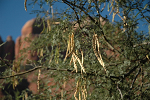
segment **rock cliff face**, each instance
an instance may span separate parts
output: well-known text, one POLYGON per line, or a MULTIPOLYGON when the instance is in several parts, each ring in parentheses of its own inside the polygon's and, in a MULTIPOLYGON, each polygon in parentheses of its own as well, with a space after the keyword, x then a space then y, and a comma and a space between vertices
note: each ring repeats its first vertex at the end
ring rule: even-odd
MULTIPOLYGON (((29 61, 37 61, 38 59, 37 53, 35 51, 34 54, 29 50, 26 50, 24 53, 24 50, 28 48, 29 47, 30 47, 32 41, 36 38, 38 38, 39 34, 42 32, 43 28, 42 19, 32 19, 28 21, 27 21, 22 28, 21 32, 21 36, 20 36, 16 39, 15 50, 15 60, 17 63, 20 59, 21 61, 21 67, 20 71, 22 71, 27 70, 32 68, 32 66, 27 66, 26 63, 27 65, 29 61), (38 26, 35 25, 39 24, 38 25, 38 26)), ((30 89, 33 93, 33 94, 37 93, 37 88, 36 81, 33 81, 37 79, 36 75, 35 74, 34 76, 35 72, 32 72, 28 75, 23 77, 28 80, 26 81, 29 82, 29 87, 28 85, 29 91, 30 89)))
POLYGON ((5 59, 9 60, 11 63, 14 59, 14 55, 15 56, 14 52, 15 50, 14 49, 15 45, 14 41, 13 41, 11 36, 8 36, 6 42, 3 47, 5 47, 3 49, 3 53, 5 57, 5 59))
MULTIPOLYGON (((3 46, 0 46, 0 57, 2 58, 3 56, 3 46)), ((3 43, 2 38, 1 40, 1 35, 0 37, 0 45, 3 43)))
POLYGON ((28 60, 34 61, 38 60, 38 57, 36 53, 34 54, 31 53, 31 51, 27 51, 23 53, 20 52, 20 51, 25 49, 28 48, 33 40, 38 37, 38 35, 42 32, 43 28, 42 21, 41 19, 37 20, 39 19, 32 19, 28 21, 27 21, 23 27, 22 28, 21 32, 21 36, 20 36, 16 39, 15 50, 15 56, 17 61, 20 57, 22 57, 25 59, 22 59, 22 65, 23 65, 27 64, 28 60), (38 26, 37 28, 36 24, 38 24, 41 23, 39 28, 38 26))

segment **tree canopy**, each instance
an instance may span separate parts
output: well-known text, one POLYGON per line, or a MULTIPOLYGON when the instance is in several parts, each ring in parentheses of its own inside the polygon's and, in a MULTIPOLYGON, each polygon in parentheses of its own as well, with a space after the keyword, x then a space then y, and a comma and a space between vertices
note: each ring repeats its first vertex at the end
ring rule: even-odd
MULTIPOLYGON (((15 65, 18 67, 9 68, 4 72, 1 75, 0 79, 4 79, 6 83, 11 81, 13 85, 17 81, 16 79, 20 78, 24 75, 36 70, 38 70, 37 74, 38 78, 37 80, 38 88, 39 93, 28 96, 28 99, 41 99, 39 100, 48 99, 65 99, 86 100, 107 99, 111 100, 122 99, 138 99, 146 99, 150 98, 149 93, 150 95, 150 62, 150 19, 149 15, 150 9, 150 2, 146 0, 35 0, 29 1, 25 0, 25 10, 28 10, 28 6, 39 5, 41 9, 33 11, 32 13, 37 13, 38 18, 42 16, 44 28, 43 30, 37 39, 35 39, 27 50, 32 50, 32 52, 37 52, 39 59, 37 62, 30 62, 34 68, 24 72, 19 72, 20 65, 15 65), (52 11, 52 6, 58 3, 63 4, 67 7, 61 8, 63 10, 56 13, 52 11), (51 79, 53 79, 54 85, 48 85, 51 79), (41 75, 45 75, 46 79, 39 78, 41 75), (142 25, 146 26, 147 30, 144 28, 139 28, 143 26, 142 25), (67 86, 70 89, 66 89, 67 86), (12 73, 15 71, 17 73, 12 73)), ((20 96, 24 97, 26 93, 22 93, 20 96)), ((3 61, 1 61, 1 65, 3 65, 3 61)))

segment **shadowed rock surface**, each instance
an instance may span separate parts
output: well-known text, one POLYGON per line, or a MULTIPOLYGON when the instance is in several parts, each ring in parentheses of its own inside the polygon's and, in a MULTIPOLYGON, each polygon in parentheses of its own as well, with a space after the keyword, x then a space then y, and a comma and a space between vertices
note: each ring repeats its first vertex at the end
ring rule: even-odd
POLYGON ((5 99, 3 100, 12 100, 10 99, 15 100, 23 100, 22 97, 18 98, 21 94, 24 90, 25 91, 26 90, 27 95, 28 94, 29 95, 33 92, 29 91, 28 92, 26 89, 28 89, 29 83, 27 80, 28 79, 25 79, 21 80, 17 86, 16 86, 14 90, 13 87, 12 83, 9 83, 5 85, 4 89, 2 89, 2 92, 4 96, 5 94, 5 99))
MULTIPOLYGON (((0 49, 0 57, 1 61, 3 58, 3 45, 1 45, 3 42, 1 38, 1 35, 0 37, 0 46, 1 44, 0 49)), ((5 67, 3 66, 0 66, 0 76, 2 71, 3 72, 5 69, 5 67)), ((2 65, 2 62, 0 64, 2 65)))
MULTIPOLYGON (((0 53, 0 57, 3 58, 3 46, 0 46, 0 53)), ((0 45, 3 43, 2 38, 1 40, 1 35, 0 37, 0 45)))
POLYGON ((14 51, 15 44, 14 41, 13 41, 11 36, 8 36, 6 40, 6 44, 5 42, 3 51, 4 57, 4 59, 6 59, 10 61, 11 63, 14 59, 15 53, 14 54, 15 49, 14 51))

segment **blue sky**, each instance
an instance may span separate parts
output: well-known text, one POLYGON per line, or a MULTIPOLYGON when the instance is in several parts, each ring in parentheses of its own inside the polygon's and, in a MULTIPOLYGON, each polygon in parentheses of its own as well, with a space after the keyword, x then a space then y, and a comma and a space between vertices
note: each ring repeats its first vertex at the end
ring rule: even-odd
POLYGON ((24 0, 0 0, 0 35, 2 38, 4 42, 9 34, 10 35, 12 36, 14 41, 15 41, 17 37, 21 35, 21 29, 23 25, 24 25, 26 21, 36 17, 36 14, 28 14, 31 12, 32 8, 30 7, 27 12, 24 9, 24 0))
MULTIPOLYGON (((32 4, 31 6, 28 6, 29 3, 31 3, 31 0, 27 0, 27 12, 25 11, 24 4, 24 0, 0 0, 0 36, 1 36, 3 41, 6 41, 7 36, 10 35, 11 35, 14 41, 16 41, 16 38, 21 35, 21 30, 24 24, 29 20, 36 17, 36 14, 30 14, 32 10, 38 10, 41 8, 37 5, 36 4, 33 8, 32 4)), ((61 8, 67 7, 63 4, 57 3, 53 6, 54 12, 56 8, 59 11, 63 9, 61 8)))
MULTIPOLYGON (((27 12, 25 11, 24 6, 24 0, 0 0, 0 35, 2 38, 4 42, 9 34, 10 35, 12 36, 14 41, 16 41, 16 38, 21 35, 21 30, 26 21, 30 20, 31 19, 36 17, 36 14, 30 14, 32 10, 35 10, 40 9, 39 6, 34 6, 34 8, 31 7, 33 6, 28 6, 27 4, 27 12)), ((61 4, 56 4, 58 5, 54 5, 54 9, 55 11, 55 7, 62 9, 62 7, 66 7, 65 6, 61 4)), ((144 26, 145 30, 148 30, 148 27, 146 26, 144 26)), ((26 3, 28 4, 30 0, 26 3)), ((118 18, 117 16, 116 18, 118 18)), ((142 25, 141 26, 142 28, 142 25)))

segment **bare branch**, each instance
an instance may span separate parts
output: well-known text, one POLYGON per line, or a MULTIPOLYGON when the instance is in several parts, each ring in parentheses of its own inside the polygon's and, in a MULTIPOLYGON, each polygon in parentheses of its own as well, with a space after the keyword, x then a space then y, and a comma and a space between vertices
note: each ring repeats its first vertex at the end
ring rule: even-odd
POLYGON ((141 71, 141 68, 139 68, 139 70, 134 79, 132 82, 130 89, 130 91, 133 87, 133 85, 137 77, 141 71))
POLYGON ((9 78, 16 76, 22 75, 33 71, 44 67, 40 66, 37 66, 39 67, 34 67, 34 68, 27 71, 22 72, 18 73, 17 73, 14 75, 12 75, 4 77, 0 77, 0 79, 4 79, 9 78))
POLYGON ((121 99, 123 100, 123 96, 121 91, 118 86, 118 85, 117 83, 117 88, 121 96, 121 99))

